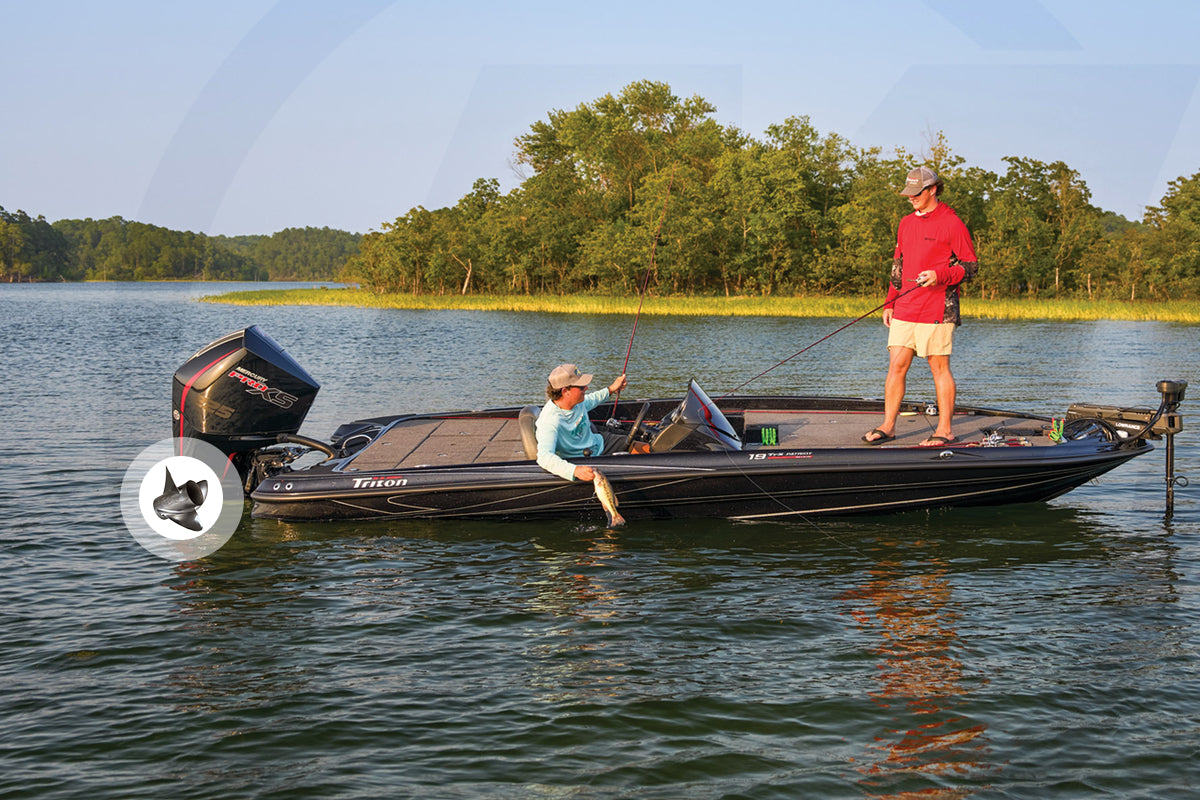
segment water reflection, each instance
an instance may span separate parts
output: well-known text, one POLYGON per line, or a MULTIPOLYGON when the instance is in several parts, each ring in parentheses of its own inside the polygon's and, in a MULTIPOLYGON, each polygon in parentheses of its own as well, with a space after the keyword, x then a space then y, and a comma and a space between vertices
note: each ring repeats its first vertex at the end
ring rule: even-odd
POLYGON ((559 617, 569 617, 582 620, 602 621, 616 615, 617 593, 606 586, 603 576, 604 569, 622 552, 620 541, 611 531, 604 531, 589 538, 584 551, 544 551, 538 561, 542 571, 538 578, 531 578, 531 587, 536 593, 530 604, 531 610, 559 617))
POLYGON ((255 558, 225 555, 217 559, 177 564, 168 587, 177 593, 177 612, 181 615, 180 630, 187 634, 186 646, 190 653, 175 660, 169 681, 178 692, 177 709, 218 712, 272 705, 282 697, 294 696, 311 688, 312 675, 309 666, 280 657, 297 635, 302 635, 306 617, 296 606, 304 602, 305 587, 285 564, 269 566, 255 558))
MULTIPOLYGON (((868 763, 860 767, 867 796, 874 798, 962 798, 983 787, 964 788, 946 786, 960 780, 978 781, 996 768, 990 764, 986 724, 974 722, 959 712, 972 692, 985 682, 970 676, 956 653, 961 651, 957 630, 960 615, 955 608, 945 563, 937 557, 920 566, 919 573, 896 558, 885 558, 868 572, 869 580, 842 596, 852 604, 849 612, 859 626, 880 641, 871 652, 879 658, 875 680, 879 687, 868 694, 894 726, 880 731, 870 749, 868 763)), ((887 543, 888 550, 904 550, 900 542, 887 543)))
POLYGON ((545 693, 546 701, 572 700, 591 695, 615 696, 618 692, 616 676, 628 669, 619 655, 607 653, 607 639, 590 634, 593 624, 603 625, 618 617, 621 596, 606 577, 623 553, 620 538, 608 530, 588 534, 584 550, 545 550, 538 559, 538 573, 529 576, 527 588, 534 590, 529 609, 541 614, 548 614, 560 621, 556 625, 538 628, 541 632, 527 648, 526 655, 533 665, 529 682, 532 687, 545 693))

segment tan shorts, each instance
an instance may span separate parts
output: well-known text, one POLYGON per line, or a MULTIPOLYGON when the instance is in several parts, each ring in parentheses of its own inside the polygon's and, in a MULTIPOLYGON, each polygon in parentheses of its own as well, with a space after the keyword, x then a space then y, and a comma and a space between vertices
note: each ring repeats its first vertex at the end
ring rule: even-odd
POLYGON ((915 351, 917 356, 925 358, 931 355, 938 356, 950 356, 952 349, 952 341, 955 327, 954 323, 917 323, 893 319, 889 328, 888 347, 906 347, 915 351))

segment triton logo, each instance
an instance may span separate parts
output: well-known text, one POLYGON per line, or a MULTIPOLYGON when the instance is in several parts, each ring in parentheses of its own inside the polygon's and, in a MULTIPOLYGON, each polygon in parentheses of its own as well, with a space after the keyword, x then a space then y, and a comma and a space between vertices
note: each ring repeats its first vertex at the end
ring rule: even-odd
POLYGON ((353 479, 353 488, 385 488, 406 486, 409 481, 401 476, 385 476, 383 477, 362 477, 353 479))
POLYGON ((236 379, 246 385, 248 393, 261 396, 268 402, 285 409, 290 408, 298 398, 280 390, 271 388, 256 376, 245 374, 236 369, 229 373, 228 377, 236 379))

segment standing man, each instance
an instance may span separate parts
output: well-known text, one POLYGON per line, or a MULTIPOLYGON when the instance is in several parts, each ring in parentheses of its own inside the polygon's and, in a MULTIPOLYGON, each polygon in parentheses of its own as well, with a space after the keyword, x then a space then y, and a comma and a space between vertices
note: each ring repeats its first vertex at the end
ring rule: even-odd
POLYGON ((885 411, 883 423, 862 437, 867 444, 876 445, 894 439, 895 427, 906 389, 906 377, 914 355, 927 359, 933 378, 939 414, 936 432, 921 442, 922 446, 942 446, 956 441, 951 428, 956 399, 956 386, 949 365, 954 330, 961 322, 959 310, 959 284, 977 274, 978 262, 969 232, 952 208, 939 202, 944 183, 931 168, 919 167, 908 173, 902 195, 908 197, 914 212, 904 217, 898 226, 897 241, 883 321, 888 328, 889 368, 885 384, 885 411))

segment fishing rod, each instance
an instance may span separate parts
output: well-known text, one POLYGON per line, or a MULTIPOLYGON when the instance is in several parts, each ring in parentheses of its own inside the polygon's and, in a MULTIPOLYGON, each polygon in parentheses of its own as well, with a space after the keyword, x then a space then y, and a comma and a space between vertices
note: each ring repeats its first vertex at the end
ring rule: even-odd
MULTIPOLYGON (((651 273, 655 266, 655 259, 656 249, 666 217, 675 170, 675 163, 670 174, 664 198, 663 209, 651 248, 649 263, 643 278, 639 292, 639 301, 621 374, 626 374, 642 308, 651 273)), ((613 400, 613 405, 610 419, 615 418, 616 410, 620 395, 618 390, 613 400)))
POLYGON ((886 301, 875 307, 790 356, 776 363, 767 369, 754 376, 723 395, 721 399, 731 396, 747 385, 802 354, 879 310, 912 292, 924 287, 920 283, 900 293, 896 297, 886 301))

